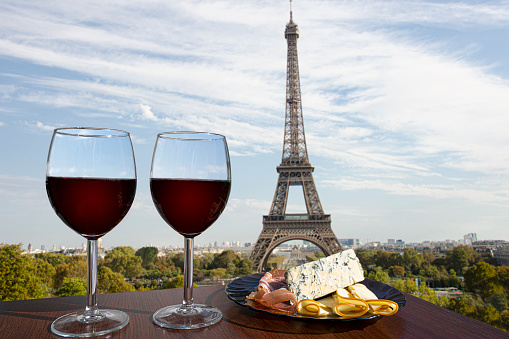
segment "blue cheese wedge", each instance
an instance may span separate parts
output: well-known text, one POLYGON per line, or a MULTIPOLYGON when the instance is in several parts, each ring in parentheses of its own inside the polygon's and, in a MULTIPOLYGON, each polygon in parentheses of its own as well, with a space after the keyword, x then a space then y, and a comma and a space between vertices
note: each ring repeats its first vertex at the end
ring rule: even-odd
POLYGON ((297 301, 304 299, 316 299, 336 291, 340 288, 343 288, 364 280, 364 274, 360 262, 352 248, 339 253, 296 267, 288 269, 285 275, 288 289, 296 295, 297 301))

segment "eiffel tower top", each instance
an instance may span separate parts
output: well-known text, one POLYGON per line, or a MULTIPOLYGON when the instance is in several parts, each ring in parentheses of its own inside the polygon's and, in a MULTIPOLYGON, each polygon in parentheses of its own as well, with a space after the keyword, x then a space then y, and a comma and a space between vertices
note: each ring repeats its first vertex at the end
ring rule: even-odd
POLYGON ((290 22, 286 25, 285 36, 287 38, 288 38, 287 35, 290 34, 296 34, 298 39, 299 31, 298 33, 297 23, 296 25, 293 21, 292 1, 293 0, 290 0, 290 22))
POLYGON ((300 83, 297 49, 297 40, 299 36, 298 26, 294 23, 290 0, 290 22, 286 24, 285 35, 287 42, 287 70, 286 93, 285 126, 282 160, 281 164, 278 169, 289 167, 312 167, 309 162, 305 137, 302 111, 300 83))

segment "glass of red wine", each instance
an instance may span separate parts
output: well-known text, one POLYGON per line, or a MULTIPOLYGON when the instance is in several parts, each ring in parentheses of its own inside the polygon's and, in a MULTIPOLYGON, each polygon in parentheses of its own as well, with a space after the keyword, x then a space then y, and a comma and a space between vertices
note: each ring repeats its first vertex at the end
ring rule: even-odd
POLYGON ((51 326, 51 332, 66 337, 89 337, 103 335, 119 330, 128 324, 129 316, 120 310, 98 309, 96 300, 97 292, 97 239, 109 232, 124 218, 132 204, 136 189, 136 169, 133 149, 129 133, 121 130, 94 128, 59 128, 54 130, 47 162, 46 187, 49 200, 56 213, 66 225, 87 239, 87 293, 85 310, 67 314, 55 320, 51 326))
POLYGON ((176 231, 185 237, 184 256, 184 298, 182 304, 164 307, 153 314, 153 322, 162 327, 176 329, 193 329, 209 326, 218 322, 222 317, 221 311, 215 307, 193 303, 193 252, 194 238, 203 232, 216 221, 226 206, 230 191, 231 179, 229 153, 225 137, 217 134, 193 132, 168 132, 158 134, 152 160, 150 186, 154 204, 163 219, 176 231))

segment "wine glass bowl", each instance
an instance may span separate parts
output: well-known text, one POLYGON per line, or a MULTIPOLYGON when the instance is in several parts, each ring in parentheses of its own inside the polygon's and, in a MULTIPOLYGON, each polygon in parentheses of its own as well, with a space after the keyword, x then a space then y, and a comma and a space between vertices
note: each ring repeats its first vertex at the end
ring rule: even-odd
POLYGON ((89 337, 107 334, 119 330, 128 324, 130 318, 124 311, 99 309, 96 302, 97 290, 97 239, 110 231, 124 218, 131 206, 134 199, 136 188, 136 169, 133 149, 129 133, 121 130, 94 128, 60 128, 54 130, 48 155, 46 177, 46 188, 50 203, 56 213, 66 225, 87 239, 87 302, 85 310, 65 315, 55 320, 51 326, 52 333, 66 337, 89 337))
POLYGON ((217 134, 194 132, 168 132, 158 134, 152 160, 150 184, 153 201, 158 212, 168 225, 185 237, 184 254, 184 299, 182 305, 174 305, 165 307, 154 313, 153 318, 154 323, 162 327, 177 329, 191 329, 209 326, 221 320, 222 314, 220 310, 209 305, 194 304, 192 295, 193 289, 193 250, 194 238, 200 234, 213 224, 221 214, 225 207, 230 193, 231 178, 229 154, 225 137, 217 134))

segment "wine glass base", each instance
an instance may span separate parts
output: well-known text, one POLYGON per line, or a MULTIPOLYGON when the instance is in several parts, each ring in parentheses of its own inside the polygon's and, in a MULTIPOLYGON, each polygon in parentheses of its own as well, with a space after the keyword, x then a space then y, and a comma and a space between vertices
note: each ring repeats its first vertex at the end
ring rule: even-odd
POLYGON ((105 309, 101 309, 97 315, 87 316, 83 312, 76 312, 65 315, 55 320, 51 325, 51 331, 55 334, 64 337, 80 338, 87 337, 91 337, 103 335, 119 330, 126 326, 129 322, 129 316, 124 312, 117 310, 105 309))
POLYGON ((205 327, 215 324, 222 319, 222 313, 218 308, 206 305, 196 304, 191 307, 185 307, 181 305, 175 305, 164 307, 153 314, 153 319, 154 323, 164 328, 179 329, 193 329, 205 327))

